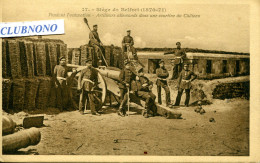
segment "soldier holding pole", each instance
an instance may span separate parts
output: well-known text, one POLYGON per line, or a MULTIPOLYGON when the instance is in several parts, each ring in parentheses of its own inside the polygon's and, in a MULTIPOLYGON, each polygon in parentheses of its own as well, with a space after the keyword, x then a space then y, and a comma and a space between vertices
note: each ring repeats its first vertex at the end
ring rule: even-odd
POLYGON ((121 101, 118 113, 120 116, 124 116, 125 114, 125 107, 124 109, 126 102, 127 104, 128 99, 128 95, 130 87, 131 81, 135 79, 136 73, 133 67, 131 67, 129 62, 126 59, 124 62, 125 67, 120 72, 119 79, 120 77, 119 89, 120 87, 120 99, 121 101))
POLYGON ((104 57, 106 57, 102 54, 104 54, 104 50, 105 51, 103 47, 103 43, 101 41, 99 37, 98 30, 98 25, 93 25, 93 29, 89 34, 89 45, 93 46, 95 51, 95 53, 97 56, 98 62, 98 66, 100 66, 102 62, 102 58, 104 62, 106 62, 104 57))

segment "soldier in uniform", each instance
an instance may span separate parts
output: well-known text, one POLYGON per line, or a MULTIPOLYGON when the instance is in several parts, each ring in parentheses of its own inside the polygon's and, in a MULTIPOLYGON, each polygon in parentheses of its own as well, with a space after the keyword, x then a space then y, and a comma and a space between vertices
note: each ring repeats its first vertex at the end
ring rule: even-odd
POLYGON ((131 31, 129 30, 127 30, 127 36, 124 36, 123 40, 122 41, 122 47, 123 53, 126 52, 127 52, 127 46, 129 46, 131 52, 132 52, 134 59, 137 59, 136 49, 133 47, 134 43, 134 41, 132 37, 129 35, 131 35, 131 31))
POLYGON ((136 76, 136 80, 132 80, 131 85, 131 91, 137 96, 141 98, 145 101, 145 107, 146 111, 144 115, 145 118, 148 118, 149 116, 150 110, 153 112, 153 116, 155 116, 157 112, 157 109, 155 105, 155 100, 156 96, 151 92, 152 86, 153 83, 146 77, 144 76, 143 72, 140 72, 138 75, 140 76, 136 76))
POLYGON ((172 78, 170 79, 174 80, 172 79, 177 79, 179 74, 182 70, 183 66, 183 60, 186 56, 185 50, 183 49, 181 49, 181 43, 179 42, 176 43, 177 47, 177 48, 174 53, 175 54, 175 58, 173 62, 173 69, 172 78))
POLYGON ((90 58, 89 57, 86 61, 86 65, 87 67, 85 69, 81 70, 80 75, 78 79, 78 89, 81 93, 80 96, 79 107, 79 111, 83 116, 84 112, 84 108, 86 99, 87 99, 87 107, 90 107, 91 113, 93 115, 100 115, 96 110, 95 99, 93 95, 93 89, 97 86, 98 82, 98 73, 96 69, 92 67, 92 59, 90 58))
POLYGON ((127 92, 130 87, 131 81, 135 79, 136 73, 134 68, 130 66, 130 64, 126 59, 124 62, 125 67, 120 72, 119 79, 120 77, 119 89, 120 87, 120 95, 121 101, 118 113, 120 116, 124 116, 125 114, 125 107, 124 109, 126 102, 127 104, 128 97, 127 92))
MULTIPOLYGON (((97 56, 98 61, 98 65, 101 65, 102 59, 102 52, 104 55, 104 51, 105 51, 103 47, 103 43, 101 41, 99 37, 99 35, 97 31, 98 30, 98 26, 97 25, 93 25, 93 30, 89 33, 89 37, 90 41, 89 40, 89 45, 94 47, 95 53, 97 56)), ((97 63, 96 60, 95 63, 97 63)))
POLYGON ((55 86, 56 91, 57 107, 61 111, 66 108, 68 100, 68 95, 66 87, 66 81, 68 70, 68 68, 66 64, 66 60, 63 56, 59 58, 59 65, 57 65, 55 66, 53 75, 55 86))
POLYGON ((178 94, 176 98, 176 102, 175 102, 174 106, 179 106, 181 99, 182 94, 184 89, 185 89, 186 97, 185 104, 188 108, 189 104, 190 96, 191 82, 197 78, 197 75, 193 72, 189 70, 189 66, 188 64, 184 64, 184 71, 183 69, 179 76, 177 85, 178 89, 178 94))
POLYGON ((158 96, 158 103, 161 104, 162 104, 161 97, 161 87, 163 87, 165 91, 166 95, 166 106, 168 107, 172 107, 170 95, 170 91, 168 86, 167 79, 169 77, 169 73, 168 72, 164 66, 164 61, 161 60, 159 63, 160 66, 161 67, 156 69, 157 81, 156 81, 158 96))

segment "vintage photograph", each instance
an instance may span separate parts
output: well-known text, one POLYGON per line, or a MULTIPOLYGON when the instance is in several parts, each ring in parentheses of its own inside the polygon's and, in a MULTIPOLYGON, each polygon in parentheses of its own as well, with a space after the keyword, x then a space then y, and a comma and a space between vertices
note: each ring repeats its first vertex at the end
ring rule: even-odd
MULTIPOLYGON (((38 35, 23 37, 14 37, 2 38, 1 62, 2 66, 2 155, 44 155, 137 156, 250 156, 250 106, 250 4, 183 4, 172 1, 136 1, 132 3, 125 1, 100 2, 96 1, 64 0, 26 0, 22 1, 16 0, 9 1, 2 0, 2 22, 20 22, 64 19, 65 33, 58 35, 38 35)), ((20 26, 5 32, 12 33, 26 32, 30 30, 49 30, 47 26, 26 28, 20 26)), ((1 30, 3 35, 6 30, 1 30)))

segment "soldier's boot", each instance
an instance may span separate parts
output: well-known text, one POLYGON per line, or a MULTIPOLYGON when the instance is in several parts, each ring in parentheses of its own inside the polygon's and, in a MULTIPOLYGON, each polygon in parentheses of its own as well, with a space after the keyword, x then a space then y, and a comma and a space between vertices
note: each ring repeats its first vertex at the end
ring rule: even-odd
POLYGON ((79 113, 82 115, 84 115, 84 108, 79 108, 79 113))
POLYGON ((145 118, 149 118, 149 109, 146 105, 145 109, 146 111, 145 110, 144 116, 145 118))
POLYGON ((118 115, 121 116, 125 116, 123 107, 121 106, 120 106, 118 111, 118 115))

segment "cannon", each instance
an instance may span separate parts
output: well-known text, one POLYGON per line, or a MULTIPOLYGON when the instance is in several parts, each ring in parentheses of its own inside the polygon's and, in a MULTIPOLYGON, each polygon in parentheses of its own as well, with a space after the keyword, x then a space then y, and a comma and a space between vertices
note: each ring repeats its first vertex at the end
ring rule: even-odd
MULTIPOLYGON (((120 101, 119 99, 120 95, 120 90, 118 86, 119 80, 120 69, 115 67, 98 66, 100 67, 96 68, 95 68, 98 72, 98 88, 94 91, 96 95, 95 97, 99 102, 99 104, 96 109, 100 110, 105 103, 106 99, 106 97, 108 93, 113 96, 118 103, 119 105, 120 101)), ((158 114, 167 118, 168 119, 180 119, 182 114, 179 112, 162 105, 160 105, 156 103, 157 110, 157 114, 158 114)), ((135 108, 144 110, 144 108, 141 103, 141 99, 130 93, 130 104, 135 106, 135 108)), ((87 67, 86 66, 67 64, 68 67, 72 68, 76 68, 78 71, 83 69, 87 67)), ((78 75, 78 74, 77 74, 74 79, 75 81, 78 75)), ((70 72, 69 75, 71 74, 70 72)))

